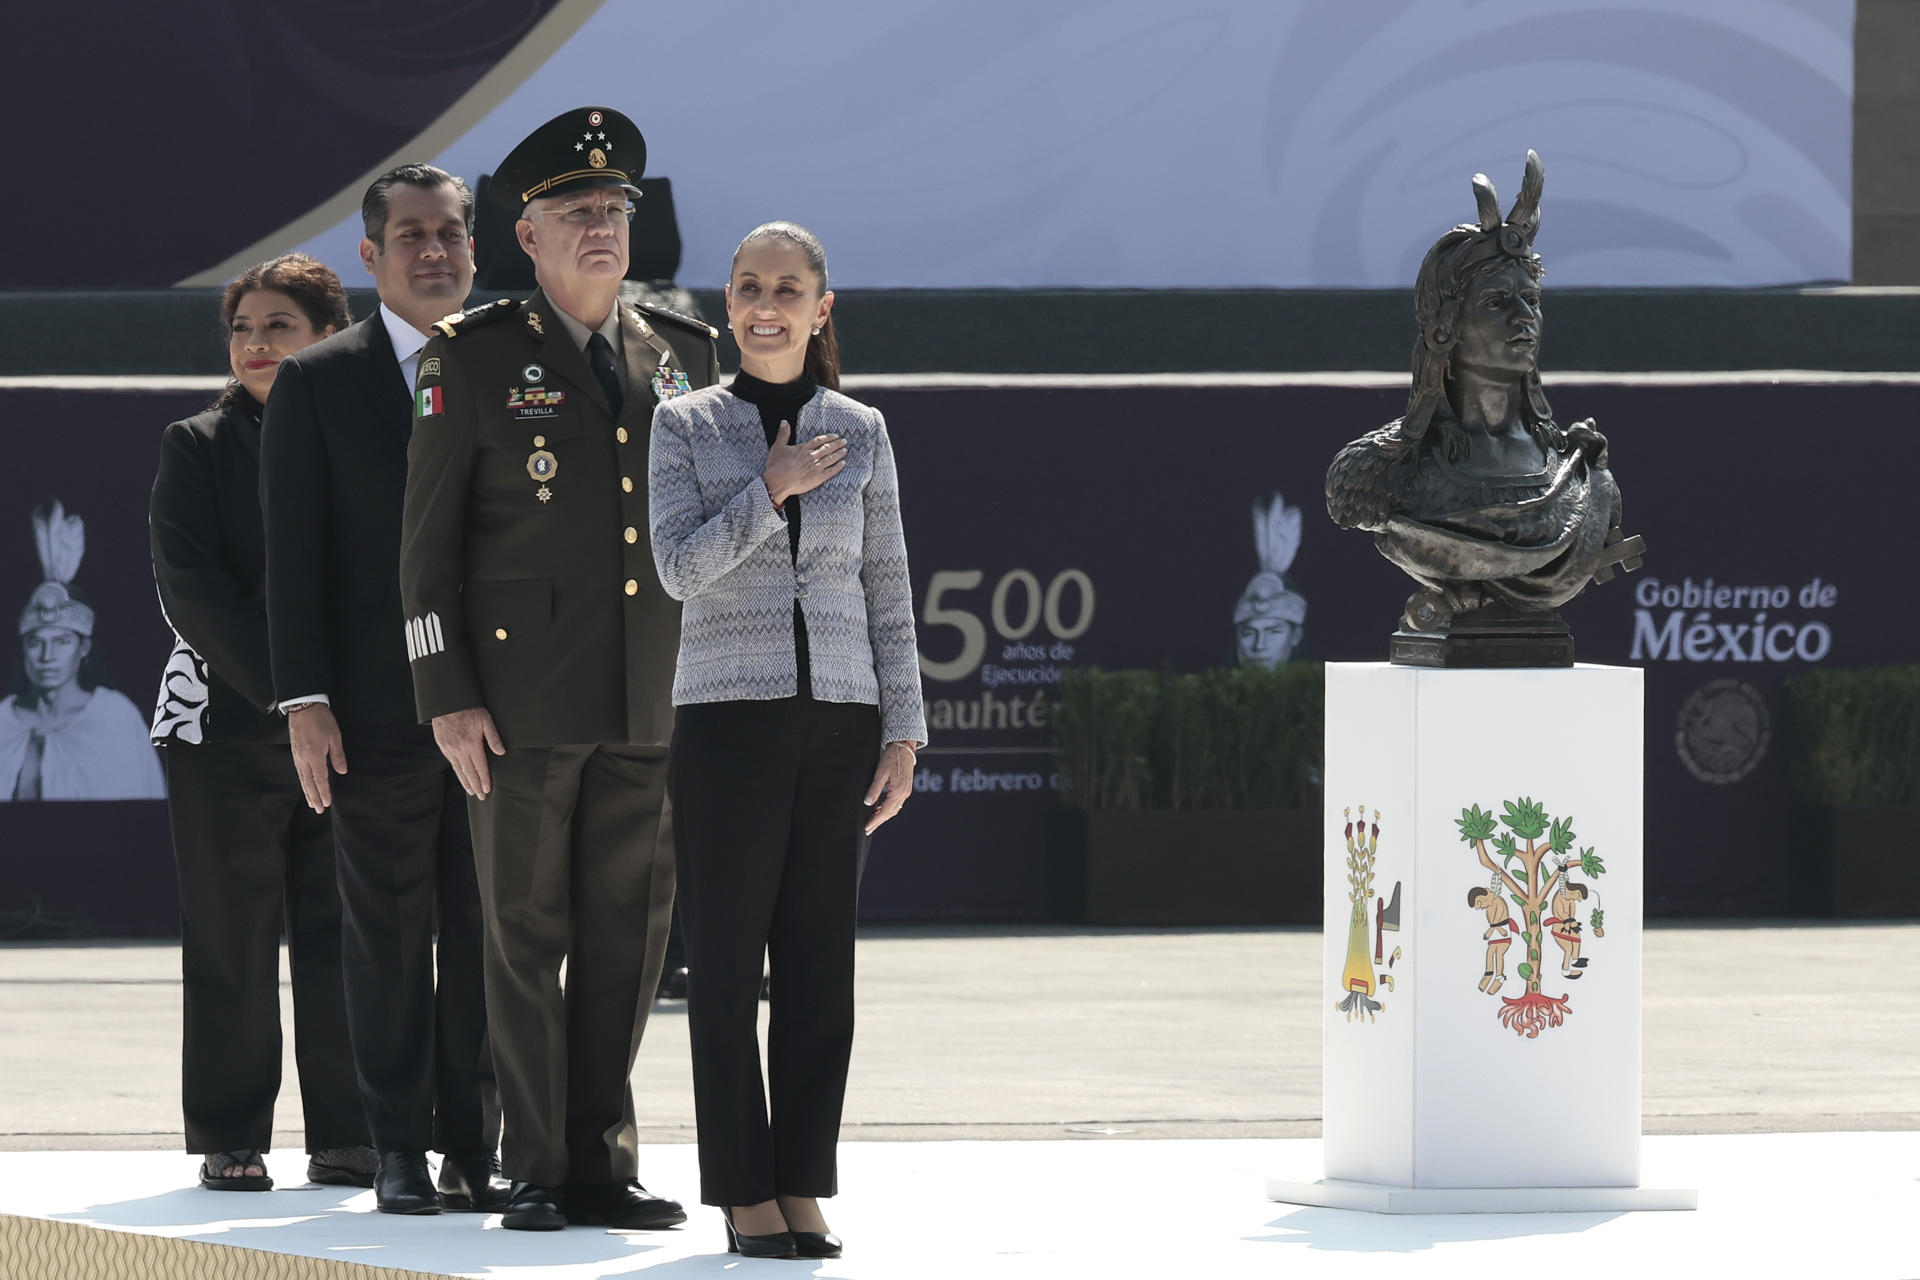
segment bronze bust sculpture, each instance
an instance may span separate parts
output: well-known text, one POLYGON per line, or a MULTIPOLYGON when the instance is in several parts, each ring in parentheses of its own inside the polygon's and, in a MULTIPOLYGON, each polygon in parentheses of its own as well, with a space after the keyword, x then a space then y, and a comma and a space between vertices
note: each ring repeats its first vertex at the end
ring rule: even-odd
POLYGON ((1555 423, 1538 374, 1543 266, 1531 243, 1539 226, 1543 171, 1538 156, 1529 150, 1522 190, 1503 221, 1493 184, 1480 173, 1473 178, 1479 221, 1453 227, 1426 254, 1416 281, 1411 395, 1405 415, 1343 448, 1327 472, 1327 510, 1338 526, 1374 532, 1377 550, 1420 583, 1389 646, 1392 662, 1432 666, 1561 666, 1573 663, 1572 637, 1556 610, 1593 582, 1607 581, 1615 564, 1637 569, 1644 543, 1622 535, 1619 489, 1608 467, 1608 444, 1589 419, 1564 428, 1555 423))

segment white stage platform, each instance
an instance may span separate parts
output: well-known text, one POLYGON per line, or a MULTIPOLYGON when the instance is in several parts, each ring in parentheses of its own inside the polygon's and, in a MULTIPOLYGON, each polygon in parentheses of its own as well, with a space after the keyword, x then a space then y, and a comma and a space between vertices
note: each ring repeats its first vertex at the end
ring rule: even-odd
MULTIPOLYGON (((842 1144, 842 1197, 829 1205, 833 1225, 850 1243, 847 1257, 824 1263, 729 1258, 716 1210, 696 1208, 686 1228, 652 1233, 575 1229, 547 1234, 504 1232, 495 1217, 398 1218, 373 1212, 371 1192, 302 1187, 303 1155, 284 1151, 268 1158, 281 1190, 266 1194, 208 1193, 191 1184, 192 1158, 168 1152, 0 1153, 0 1241, 0 1280, 104 1280, 105 1276, 366 1279, 419 1273, 493 1278, 712 1277, 808 1275, 846 1280, 1126 1277, 1181 1279, 1542 1275, 1558 1280, 1632 1276, 1844 1277, 1848 1280, 1903 1280, 1920 1274, 1920 1132, 1647 1137, 1643 1154, 1649 1183, 1699 1188, 1699 1212, 1398 1216, 1273 1204, 1264 1197, 1267 1178, 1321 1167, 1318 1140, 1121 1140, 842 1144)), ((652 1188, 691 1202, 697 1185, 692 1145, 643 1147, 642 1172, 652 1188)))

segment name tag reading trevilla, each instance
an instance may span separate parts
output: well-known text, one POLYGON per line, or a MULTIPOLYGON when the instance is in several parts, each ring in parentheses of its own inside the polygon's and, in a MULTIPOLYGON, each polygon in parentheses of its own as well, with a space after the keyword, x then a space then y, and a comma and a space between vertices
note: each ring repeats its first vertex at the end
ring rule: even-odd
POLYGON ((523 389, 516 387, 510 388, 507 405, 517 419, 534 419, 554 416, 558 408, 565 403, 565 391, 536 386, 523 389))

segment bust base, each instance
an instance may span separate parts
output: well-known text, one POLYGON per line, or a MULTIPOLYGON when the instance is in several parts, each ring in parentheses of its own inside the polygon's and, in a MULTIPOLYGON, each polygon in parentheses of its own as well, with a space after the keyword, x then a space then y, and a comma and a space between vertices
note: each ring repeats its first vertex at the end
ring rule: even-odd
POLYGON ((1389 637, 1389 662, 1394 665, 1473 669, 1562 668, 1575 665, 1575 648, 1570 629, 1556 610, 1523 611, 1493 605, 1455 619, 1445 628, 1428 631, 1412 630, 1404 624, 1389 637))
POLYGON ((1614 1187, 1549 1187, 1411 1188, 1325 1178, 1312 1181, 1271 1177, 1266 1184, 1267 1199, 1276 1202, 1386 1214, 1462 1214, 1571 1213, 1663 1211, 1692 1211, 1698 1208, 1698 1192, 1689 1188, 1614 1187))

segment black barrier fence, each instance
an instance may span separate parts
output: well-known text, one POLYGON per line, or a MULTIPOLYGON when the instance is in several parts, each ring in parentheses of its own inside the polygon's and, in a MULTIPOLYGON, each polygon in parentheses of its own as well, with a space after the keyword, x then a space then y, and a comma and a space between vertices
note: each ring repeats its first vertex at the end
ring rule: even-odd
MULTIPOLYGON (((1340 444, 1398 414, 1401 388, 1252 382, 1235 385, 888 387, 859 392, 887 414, 899 460, 933 746, 921 755, 918 792, 902 818, 875 841, 862 894, 867 919, 1041 920, 1049 914, 1047 831, 1059 801, 1048 722, 1060 673, 1077 664, 1190 671, 1241 660, 1235 611, 1261 566, 1253 509, 1278 495, 1305 515, 1284 578, 1306 607, 1291 660, 1379 660, 1410 584, 1360 536, 1332 528, 1319 498, 1326 464, 1340 444)), ((1920 380, 1778 382, 1734 378, 1698 385, 1551 382, 1549 393, 1561 422, 1592 416, 1611 439, 1629 529, 1648 538, 1647 567, 1594 590, 1567 609, 1583 661, 1644 665, 1647 672, 1647 909, 1653 915, 1794 915, 1808 910, 1789 824, 1791 744, 1780 689, 1785 678, 1817 665, 1860 666, 1915 661, 1909 438, 1920 418, 1920 380)), ((40 581, 29 513, 56 499, 85 522, 87 548, 75 582, 94 604, 99 680, 149 710, 169 645, 148 569, 145 513, 161 426, 204 405, 206 393, 13 390, 0 391, 9 464, 0 475, 0 601, 17 610, 40 581)), ((0 914, 16 925, 32 912, 114 933, 163 932, 176 924, 164 805, 140 800, 5 803, 13 783, 0 780, 0 914)), ((1460 740, 1524 735, 1543 751, 1575 753, 1581 707, 1495 707, 1460 740)))
MULTIPOLYGON (((836 288, 835 327, 862 374, 918 375, 934 352, 942 372, 984 375, 1339 371, 1404 370, 1415 338, 1407 289, 1176 289, 1128 290, 972 289, 868 289, 836 288)), ((1551 360, 1557 370, 1617 373, 1781 368, 1920 372, 1920 290, 1859 288, 1671 289, 1578 288, 1555 285, 1551 295, 1551 360)), ((217 325, 218 289, 162 289, 0 293, 0 376, 225 374, 225 347, 217 325)), ((718 326, 722 364, 738 362, 719 290, 694 289, 695 312, 718 326)), ((357 266, 345 273, 354 315, 367 315, 378 303, 357 266)), ((480 288, 467 304, 481 305, 505 295, 480 288)))

